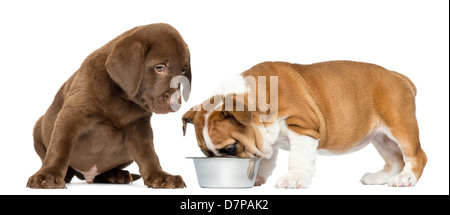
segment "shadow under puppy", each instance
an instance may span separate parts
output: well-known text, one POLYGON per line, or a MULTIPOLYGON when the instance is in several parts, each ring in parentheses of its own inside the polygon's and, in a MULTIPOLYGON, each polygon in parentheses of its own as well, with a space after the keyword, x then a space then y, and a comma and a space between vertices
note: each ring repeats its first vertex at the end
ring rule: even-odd
POLYGON ((383 169, 375 173, 366 173, 360 181, 364 184, 387 184, 391 186, 414 186, 421 176, 427 160, 426 156, 420 145, 418 125, 415 114, 415 102, 416 88, 408 77, 376 65, 349 61, 332 61, 306 65, 294 64, 283 62, 265 62, 257 65, 237 76, 223 85, 214 96, 186 112, 182 118, 184 133, 188 122, 194 124, 197 141, 204 154, 208 156, 257 157, 264 158, 260 164, 255 185, 264 184, 273 171, 279 148, 290 150, 288 172, 279 178, 276 184, 276 188, 303 188, 309 186, 315 171, 315 161, 319 154, 342 154, 357 151, 371 142, 385 161, 383 169))
MULTIPOLYGON (((126 184, 141 177, 121 169, 135 161, 146 186, 156 188, 184 188, 185 184, 181 176, 168 174, 162 170, 153 145, 153 136, 150 120, 152 113, 163 114, 176 111, 181 103, 180 87, 170 88, 171 78, 183 76, 191 82, 190 56, 188 47, 176 29, 169 25, 160 23, 136 27, 120 35, 88 56, 77 71, 65 82, 56 95, 53 102, 45 114, 37 121, 33 131, 35 149, 42 161, 42 168, 28 179, 27 188, 65 188, 65 183, 69 183, 74 175, 89 182, 126 184)), ((190 92, 183 90, 183 95, 186 101, 190 92)))

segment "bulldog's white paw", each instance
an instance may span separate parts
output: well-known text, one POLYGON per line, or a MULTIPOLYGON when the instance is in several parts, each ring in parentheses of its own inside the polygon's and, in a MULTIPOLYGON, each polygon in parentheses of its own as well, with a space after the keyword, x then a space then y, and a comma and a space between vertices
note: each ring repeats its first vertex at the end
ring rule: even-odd
POLYGON ((379 171, 375 173, 366 173, 366 174, 362 176, 361 180, 360 180, 362 184, 367 185, 380 185, 388 183, 389 180, 392 176, 393 175, 389 173, 384 171, 379 171))
POLYGON ((389 180, 388 185, 388 186, 393 187, 412 187, 416 185, 417 181, 417 180, 413 172, 404 170, 399 174, 396 175, 389 180))
POLYGON ((296 189, 301 188, 305 188, 309 186, 311 182, 311 177, 309 176, 305 176, 298 173, 292 172, 288 172, 288 173, 278 179, 277 183, 275 186, 275 188, 292 188, 296 189))

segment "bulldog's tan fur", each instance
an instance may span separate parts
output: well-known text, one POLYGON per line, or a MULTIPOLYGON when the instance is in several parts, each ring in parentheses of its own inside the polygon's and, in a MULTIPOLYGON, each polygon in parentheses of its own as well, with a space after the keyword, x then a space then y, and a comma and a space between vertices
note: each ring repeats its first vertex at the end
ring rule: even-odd
POLYGON ((415 112, 415 101, 416 89, 413 83, 405 76, 376 65, 349 61, 334 61, 305 65, 281 62, 263 62, 242 73, 242 77, 254 76, 256 81, 258 76, 266 76, 266 89, 255 89, 250 84, 246 92, 231 93, 223 96, 233 96, 235 100, 234 106, 239 102, 243 102, 247 108, 249 104, 249 93, 266 93, 266 98, 269 99, 269 76, 278 76, 278 110, 275 121, 262 123, 259 115, 268 113, 261 111, 258 103, 256 111, 235 111, 226 111, 217 107, 213 110, 188 111, 183 117, 184 131, 187 123, 194 123, 199 146, 207 156, 265 157, 259 170, 257 184, 262 184, 272 172, 278 148, 285 147, 291 150, 289 168, 289 172, 278 180, 277 187, 307 187, 314 172, 314 163, 317 153, 340 154, 356 151, 370 142, 375 146, 386 163, 382 171, 365 174, 362 179, 363 184, 388 184, 392 186, 414 186, 422 174, 427 158, 420 146, 419 133, 415 112), (235 99, 243 94, 243 100, 235 99))

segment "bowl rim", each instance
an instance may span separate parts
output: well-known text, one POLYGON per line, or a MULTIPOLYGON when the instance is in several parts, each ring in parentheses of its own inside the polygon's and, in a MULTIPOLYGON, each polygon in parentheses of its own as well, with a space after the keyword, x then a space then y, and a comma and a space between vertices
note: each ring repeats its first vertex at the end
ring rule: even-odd
POLYGON ((231 160, 235 159, 244 160, 260 160, 263 158, 248 158, 232 157, 186 157, 186 159, 191 159, 195 160, 200 159, 216 159, 231 160))

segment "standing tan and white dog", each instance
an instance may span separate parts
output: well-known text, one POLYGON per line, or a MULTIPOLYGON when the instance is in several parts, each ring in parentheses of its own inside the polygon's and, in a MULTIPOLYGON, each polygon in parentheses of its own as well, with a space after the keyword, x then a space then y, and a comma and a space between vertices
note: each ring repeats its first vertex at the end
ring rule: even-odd
POLYGON ((276 185, 277 188, 304 188, 309 186, 315 171, 315 161, 319 154, 342 154, 357 151, 371 142, 385 161, 383 169, 375 173, 366 173, 360 181, 364 184, 387 184, 391 186, 415 186, 422 173, 428 159, 420 146, 419 133, 415 112, 415 102, 416 88, 408 77, 373 64, 347 61, 333 61, 306 65, 294 64, 283 62, 265 62, 255 66, 225 83, 214 96, 186 112, 183 117, 183 130, 185 134, 187 122, 194 124, 198 145, 206 156, 258 157, 263 158, 259 167, 256 185, 264 184, 273 171, 279 147, 290 151, 288 172, 279 178, 276 185))

